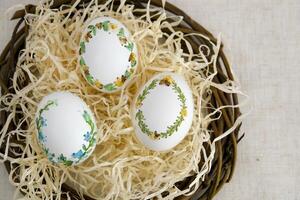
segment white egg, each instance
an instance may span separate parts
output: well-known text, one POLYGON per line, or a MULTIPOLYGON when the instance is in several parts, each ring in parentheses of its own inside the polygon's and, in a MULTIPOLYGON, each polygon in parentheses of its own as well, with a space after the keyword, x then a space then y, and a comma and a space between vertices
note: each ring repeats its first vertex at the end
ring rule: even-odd
POLYGON ((138 62, 137 47, 132 38, 130 31, 119 21, 110 17, 98 17, 87 23, 80 42, 79 59, 81 70, 86 80, 95 88, 103 92, 111 93, 119 90, 124 87, 132 77, 135 72, 138 62))
POLYGON ((37 135, 37 139, 44 152, 50 161, 54 163, 60 163, 68 166, 71 165, 75 165, 80 163, 87 159, 91 154, 96 146, 97 132, 96 122, 91 111, 85 102, 77 96, 69 92, 54 92, 47 96, 45 96, 39 104, 35 119, 36 121, 37 135))
POLYGON ((181 142, 188 132, 192 123, 194 106, 192 93, 187 83, 183 77, 174 73, 162 73, 155 76, 142 87, 134 102, 133 109, 133 114, 132 118, 137 138, 147 147, 156 151, 164 151, 172 148, 181 142))

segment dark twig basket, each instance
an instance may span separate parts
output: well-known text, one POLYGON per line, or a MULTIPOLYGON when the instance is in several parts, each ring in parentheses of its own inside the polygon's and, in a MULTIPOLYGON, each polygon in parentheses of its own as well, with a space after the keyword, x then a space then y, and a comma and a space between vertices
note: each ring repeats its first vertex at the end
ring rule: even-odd
MULTIPOLYGON (((200 186, 192 196, 182 196, 177 199, 198 199, 203 200, 212 199, 216 193, 220 190, 223 184, 230 181, 234 171, 236 161, 237 149, 237 144, 239 140, 239 126, 231 134, 220 141, 216 142, 216 151, 211 170, 203 182, 201 181, 200 186)), ((24 20, 25 13, 35 13, 35 5, 27 5, 24 10, 20 10, 15 13, 12 19, 19 20, 13 32, 12 37, 0 56, 0 83, 2 95, 10 92, 15 92, 11 88, 12 82, 12 78, 14 74, 19 53, 25 46, 25 40, 28 28, 24 20)), ((200 33, 210 38, 210 40, 216 43, 214 36, 180 9, 170 3, 166 3, 164 9, 177 16, 183 16, 184 23, 182 23, 176 27, 176 30, 186 33, 200 33)), ((213 130, 211 137, 211 141, 222 133, 231 128, 236 120, 241 114, 239 108, 223 108, 221 117, 218 120, 211 123, 209 128, 213 130)), ((215 76, 213 81, 217 83, 222 83, 228 80, 233 80, 234 78, 228 62, 221 47, 217 62, 217 68, 218 74, 215 76)), ((225 105, 238 105, 238 99, 236 94, 229 94, 215 88, 211 88, 212 92, 211 104, 215 107, 219 107, 225 105)), ((192 46, 194 52, 198 52, 200 44, 204 44, 212 48, 208 41, 204 40, 200 37, 185 36, 192 46)), ((70 195, 74 199, 81 199, 76 191, 64 183, 62 190, 70 195)), ((182 190, 187 188, 194 179, 193 175, 175 185, 182 190)), ((58 8, 65 4, 72 5, 75 1, 71 0, 54 0, 52 8, 58 8)), ((128 0, 126 4, 133 4, 139 8, 144 8, 148 0, 128 0)), ((0 114, 0 126, 3 127, 9 113, 2 111, 0 114)), ((5 164, 7 171, 18 168, 17 165, 6 161, 5 164)), ((162 7, 161 0, 151 0, 151 6, 162 7)), ((9 156, 13 156, 13 152, 21 152, 17 147, 9 147, 9 156)), ((4 153, 6 146, 0 146, 0 152, 4 153)), ((9 130, 13 130, 16 128, 14 124, 10 124, 9 130)), ((18 141, 18 137, 13 137, 14 142, 18 141)), ((82 0, 82 3, 86 3, 91 0, 82 0)), ((115 0, 113 4, 118 5, 119 1, 115 0)), ((85 199, 93 199, 86 196, 85 199)), ((100 3, 106 0, 99 0, 100 3)), ((186 53, 187 49, 183 48, 186 53)), ((19 173, 16 169, 15 173, 19 173)), ((201 167, 201 162, 198 167, 201 167)))

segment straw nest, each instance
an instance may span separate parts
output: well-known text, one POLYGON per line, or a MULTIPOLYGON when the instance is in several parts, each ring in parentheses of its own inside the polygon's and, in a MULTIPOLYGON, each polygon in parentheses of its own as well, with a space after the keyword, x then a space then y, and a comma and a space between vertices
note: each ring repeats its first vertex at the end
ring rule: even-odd
POLYGON ((244 103, 238 103, 238 95, 244 96, 235 80, 229 64, 222 49, 220 38, 216 38, 209 32, 185 13, 173 5, 164 1, 154 0, 150 1, 86 0, 55 0, 37 5, 28 5, 14 14, 13 19, 18 21, 10 41, 2 52, 0 59, 0 81, 2 93, 0 115, 0 161, 4 162, 9 174, 10 182, 27 197, 34 199, 187 199, 211 199, 233 175, 236 159, 241 121, 244 116, 239 109, 244 103), (187 79, 193 94, 195 105, 195 111, 192 128, 185 139, 173 149, 167 152, 155 152, 147 149, 136 141, 130 118, 130 105, 140 86, 155 74, 164 71, 173 71, 182 75, 187 79), (97 142, 97 148, 91 157, 81 165, 70 167, 54 165, 41 153, 35 137, 34 116, 38 102, 47 94, 57 90, 68 90, 80 96, 90 107, 95 114, 101 136, 97 142), (78 53, 78 42, 86 19, 104 15, 113 17, 123 22, 133 34, 139 50, 139 68, 130 84, 121 92, 114 94, 102 94, 90 87, 81 75, 77 61, 78 53))

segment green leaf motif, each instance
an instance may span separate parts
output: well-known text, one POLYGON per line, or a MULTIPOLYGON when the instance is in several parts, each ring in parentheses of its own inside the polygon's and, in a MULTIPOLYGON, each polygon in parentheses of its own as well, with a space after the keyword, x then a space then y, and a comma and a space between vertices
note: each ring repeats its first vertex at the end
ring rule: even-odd
POLYGON ((183 107, 187 106, 185 105, 186 99, 180 87, 175 83, 174 83, 172 88, 175 92, 176 93, 178 94, 178 98, 182 104, 183 107))
POLYGON ((136 60, 132 60, 134 61, 131 61, 131 67, 134 67, 136 65, 137 61, 136 60))
POLYGON ((163 135, 168 136, 172 135, 174 132, 178 130, 178 128, 183 121, 185 119, 181 116, 178 116, 176 120, 172 125, 167 127, 167 131, 164 133, 162 133, 163 135))
POLYGON ((124 46, 130 51, 133 51, 134 46, 133 42, 128 42, 128 44, 124 46))
POLYGON ((146 95, 148 95, 150 91, 151 90, 155 88, 157 84, 158 80, 156 79, 154 80, 147 86, 145 88, 142 92, 143 93, 138 96, 138 100, 141 102, 145 99, 146 95))
POLYGON ((93 83, 95 82, 93 77, 90 75, 86 75, 86 77, 87 81, 91 84, 95 84, 93 83))
POLYGON ((150 129, 149 129, 147 124, 143 121, 145 121, 145 118, 141 110, 139 110, 136 114, 136 119, 138 119, 138 124, 141 129, 142 132, 148 135, 152 134, 151 133, 150 129))
MULTIPOLYGON (((92 144, 93 146, 96 141, 96 139, 94 137, 92 138, 91 139, 89 142, 90 147, 92 144)), ((92 134, 95 135, 97 133, 95 132, 92 134)))
POLYGON ((86 50, 84 41, 81 41, 80 44, 80 54, 81 54, 85 53, 85 49, 86 50))
POLYGON ((103 23, 102 21, 102 26, 104 31, 108 31, 109 29, 109 21, 104 21, 103 23))
POLYGON ((124 28, 120 28, 119 32, 117 34, 118 37, 125 37, 124 30, 124 28))
POLYGON ((107 83, 104 87, 104 89, 106 89, 108 91, 112 91, 116 89, 115 85, 112 83, 108 84, 107 83))
POLYGON ((128 78, 132 75, 131 74, 127 69, 125 72, 125 77, 128 78))
POLYGON ((89 29, 92 34, 93 32, 94 37, 96 34, 96 27, 93 25, 89 25, 88 28, 89 29))
POLYGON ((65 160, 64 163, 64 165, 69 166, 71 166, 73 163, 73 161, 69 160, 65 160))
POLYGON ((80 65, 83 66, 85 65, 85 62, 82 56, 80 59, 80 65))
POLYGON ((87 111, 84 111, 83 115, 82 115, 85 121, 89 124, 92 122, 91 118, 87 111))

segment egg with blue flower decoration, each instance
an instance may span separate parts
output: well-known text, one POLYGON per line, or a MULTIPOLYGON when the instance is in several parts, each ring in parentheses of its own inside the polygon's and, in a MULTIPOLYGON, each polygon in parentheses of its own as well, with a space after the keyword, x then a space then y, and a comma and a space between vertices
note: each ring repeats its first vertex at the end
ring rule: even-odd
POLYGON ((88 105, 79 97, 69 92, 54 92, 44 97, 39 104, 37 110, 35 120, 37 141, 46 157, 54 164, 62 164, 68 166, 80 164, 90 156, 95 148, 98 135, 98 130, 96 125, 96 121, 88 105))

